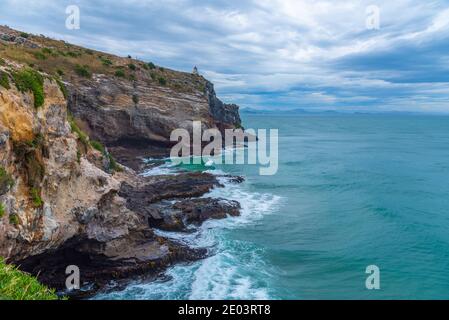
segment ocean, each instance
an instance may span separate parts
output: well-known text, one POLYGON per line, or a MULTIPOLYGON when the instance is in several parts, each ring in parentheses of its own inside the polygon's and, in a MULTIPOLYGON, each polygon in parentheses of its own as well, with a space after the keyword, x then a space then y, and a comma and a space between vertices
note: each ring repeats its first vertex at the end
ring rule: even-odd
MULTIPOLYGON (((243 115, 244 125, 248 128, 279 129, 279 170, 275 176, 259 176, 258 166, 242 165, 228 165, 194 168, 218 174, 227 173, 245 176, 246 181, 239 185, 229 183, 222 189, 215 189, 208 196, 239 200, 242 206, 242 217, 206 222, 196 233, 185 235, 165 232, 161 234, 198 247, 207 247, 213 254, 208 259, 185 265, 178 265, 168 270, 165 277, 149 283, 132 283, 125 290, 97 295, 95 299, 449 299, 449 116, 385 115, 243 115), (365 285, 366 267, 374 264, 380 269, 380 290, 368 290, 365 285)), ((172 173, 175 169, 166 164, 146 174, 172 173)))

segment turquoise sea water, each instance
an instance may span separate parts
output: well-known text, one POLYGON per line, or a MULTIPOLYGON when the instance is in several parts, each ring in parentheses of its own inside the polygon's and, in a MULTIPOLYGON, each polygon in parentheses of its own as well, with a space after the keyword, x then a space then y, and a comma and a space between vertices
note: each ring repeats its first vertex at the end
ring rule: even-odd
MULTIPOLYGON (((360 299, 449 299, 449 117, 382 115, 344 115, 314 116, 251 115, 243 117, 246 128, 279 128, 279 170, 276 176, 259 176, 256 166, 220 166, 212 171, 244 175, 248 181, 241 185, 226 184, 225 189, 216 189, 209 196, 232 198, 242 202, 242 217, 207 222, 198 233, 187 236, 163 233, 193 245, 207 247, 214 253, 211 257, 190 265, 179 265, 167 271, 168 277, 151 283, 134 283, 123 291, 101 295, 96 298, 121 299, 360 299), (381 269, 381 290, 371 292, 365 288, 366 266, 375 264, 381 269)), ((163 172, 168 172, 171 168, 159 168, 163 172)))

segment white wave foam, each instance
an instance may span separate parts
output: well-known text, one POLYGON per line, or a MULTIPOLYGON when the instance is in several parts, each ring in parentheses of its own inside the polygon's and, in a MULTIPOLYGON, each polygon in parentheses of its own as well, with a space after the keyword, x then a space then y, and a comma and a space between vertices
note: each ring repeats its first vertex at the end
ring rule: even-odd
MULTIPOLYGON (((245 189, 245 184, 230 183, 228 178, 223 177, 218 178, 225 188, 216 188, 203 197, 223 198, 238 201, 242 208, 240 217, 230 217, 224 220, 208 220, 194 233, 180 233, 156 231, 160 235, 186 244, 192 247, 208 248, 214 254, 203 260, 187 265, 178 265, 166 271, 169 281, 156 281, 151 283, 130 285, 124 291, 99 295, 95 299, 149 299, 153 300, 180 299, 257 299, 262 300, 271 298, 267 282, 271 274, 264 262, 261 250, 250 244, 226 238, 225 230, 240 228, 261 219, 266 215, 274 212, 282 199, 272 194, 252 192, 245 189)), ((207 171, 216 175, 224 175, 223 171, 217 170, 207 171)), ((169 170, 174 168, 163 168, 169 170)))

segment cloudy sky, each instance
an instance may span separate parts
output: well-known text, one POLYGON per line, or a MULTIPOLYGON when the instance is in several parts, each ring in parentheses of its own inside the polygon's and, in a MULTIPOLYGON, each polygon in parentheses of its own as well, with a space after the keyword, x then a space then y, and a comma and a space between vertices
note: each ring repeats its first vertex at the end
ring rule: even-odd
POLYGON ((312 110, 399 111, 449 112, 449 1, 391 0, 350 0, 346 1, 306 0, 218 0, 212 1, 178 0, 0 0, 0 23, 25 31, 45 35, 124 56, 130 55, 171 68, 188 71, 197 65, 201 73, 214 82, 220 96, 227 102, 234 102, 246 107, 261 109, 285 109, 300 108, 312 110), (69 30, 65 27, 66 15, 65 10, 68 5, 78 5, 81 11, 81 30, 69 30), (367 19, 372 22, 373 12, 366 9, 375 4, 380 10, 380 29, 367 28, 367 19))

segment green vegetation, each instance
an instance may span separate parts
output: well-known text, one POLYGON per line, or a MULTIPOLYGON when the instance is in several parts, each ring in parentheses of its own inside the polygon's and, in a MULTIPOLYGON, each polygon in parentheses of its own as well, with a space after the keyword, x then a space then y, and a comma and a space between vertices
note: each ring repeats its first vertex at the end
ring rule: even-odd
POLYGON ((9 217, 9 223, 15 226, 17 226, 19 223, 19 219, 17 215, 15 214, 10 214, 9 217))
POLYGON ((137 69, 136 65, 134 64, 128 64, 128 68, 132 70, 132 71, 136 71, 137 69))
POLYGON ((66 56, 72 57, 73 58, 77 58, 81 56, 82 54, 80 52, 72 51, 68 51, 70 52, 66 52, 66 56))
POLYGON ((6 193, 13 187, 14 183, 14 181, 11 175, 7 173, 6 169, 4 167, 0 167, 0 195, 2 195, 6 193))
POLYGON ((109 163, 110 161, 110 167, 112 170, 112 171, 116 172, 120 172, 122 171, 122 167, 119 166, 116 161, 110 153, 108 153, 109 163))
POLYGON ((54 291, 49 289, 38 282, 37 279, 27 274, 20 271, 14 266, 5 264, 4 260, 0 258, 0 300, 58 300, 58 298, 54 291))
POLYGON ((40 195, 41 194, 41 190, 37 188, 32 188, 31 190, 31 194, 33 202, 34 207, 39 208, 41 208, 42 207, 44 203, 40 195))
POLYGON ((167 84, 167 80, 163 77, 161 75, 158 79, 159 84, 163 86, 165 86, 167 84))
POLYGON ((139 98, 137 94, 134 94, 132 98, 133 102, 136 104, 140 103, 139 102, 139 98))
POLYGON ((100 142, 96 141, 94 141, 94 140, 90 142, 90 145, 95 149, 98 151, 99 151, 103 154, 105 154, 106 153, 105 148, 100 142))
POLYGON ((20 36, 24 38, 29 38, 29 34, 24 32, 22 32, 21 31, 20 36))
POLYGON ((3 218, 4 214, 5 216, 6 211, 3 203, 0 203, 0 218, 3 218))
POLYGON ((55 79, 55 80, 57 83, 60 89, 63 94, 64 98, 67 99, 68 95, 68 91, 66 87, 62 81, 58 79, 55 79))
POLYGON ((68 121, 70 125, 72 133, 78 134, 77 135, 82 144, 87 148, 87 147, 89 144, 89 139, 87 135, 79 128, 74 119, 72 115, 69 115, 68 117, 68 121))
POLYGON ((4 59, 2 58, 0 58, 0 66, 4 66, 6 63, 4 59))
POLYGON ((19 91, 23 92, 32 91, 34 98, 34 106, 37 108, 44 104, 44 90, 43 86, 44 84, 44 80, 41 74, 33 69, 27 68, 14 73, 13 74, 13 79, 16 86, 19 91))
POLYGON ((52 55, 53 54, 53 50, 49 48, 43 48, 42 51, 43 55, 44 54, 52 55))
POLYGON ((115 72, 115 76, 117 77, 124 78, 125 76, 125 74, 123 70, 118 70, 115 72))
POLYGON ((47 56, 42 52, 35 52, 34 55, 35 58, 39 60, 46 60, 47 58, 47 56))
POLYGON ((64 71, 60 70, 62 69, 57 69, 56 71, 59 76, 63 76, 64 75, 64 71))
POLYGON ((114 63, 108 58, 105 58, 101 57, 99 58, 104 66, 110 66, 114 63))
POLYGON ((92 75, 87 65, 84 65, 82 66, 78 64, 75 67, 75 71, 78 75, 83 77, 90 78, 92 75))
POLYGON ((152 70, 156 68, 155 64, 151 62, 150 62, 147 64, 150 69, 152 70))
POLYGON ((0 86, 4 87, 4 88, 9 90, 10 88, 9 79, 8 75, 4 72, 0 71, 0 86))

